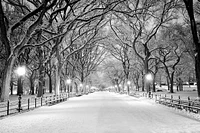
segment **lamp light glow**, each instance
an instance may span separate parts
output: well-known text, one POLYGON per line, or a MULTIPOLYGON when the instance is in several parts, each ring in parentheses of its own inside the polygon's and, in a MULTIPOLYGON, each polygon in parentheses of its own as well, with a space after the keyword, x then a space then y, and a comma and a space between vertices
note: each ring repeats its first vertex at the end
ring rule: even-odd
POLYGON ((25 75, 26 71, 25 66, 21 66, 17 68, 16 73, 20 76, 21 76, 25 75))
POLYGON ((153 79, 153 78, 152 74, 149 73, 148 75, 147 73, 145 77, 147 81, 152 81, 153 79))
POLYGON ((80 87, 84 86, 82 85, 84 84, 80 84, 80 87))
POLYGON ((71 84, 71 79, 68 79, 66 80, 67 84, 71 84))

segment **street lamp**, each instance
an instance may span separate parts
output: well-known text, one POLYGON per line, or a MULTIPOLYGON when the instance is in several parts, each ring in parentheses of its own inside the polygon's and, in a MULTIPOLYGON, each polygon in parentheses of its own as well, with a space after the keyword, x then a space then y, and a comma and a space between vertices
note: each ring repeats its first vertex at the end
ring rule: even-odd
POLYGON ((71 84, 71 79, 67 79, 66 83, 67 81, 67 84, 71 84))
POLYGON ((83 87, 83 84, 81 82, 80 87, 83 87))
POLYGON ((145 78, 147 87, 147 91, 149 94, 149 99, 151 97, 150 84, 153 80, 153 75, 150 73, 149 73, 145 75, 145 78))
POLYGON ((19 76, 18 79, 18 84, 17 91, 17 95, 21 96, 21 94, 23 94, 22 80, 22 76, 25 75, 26 71, 26 70, 25 66, 19 66, 16 70, 17 75, 19 76))
POLYGON ((78 86, 80 86, 81 95, 83 91, 83 90, 82 86, 83 88, 83 84, 82 83, 78 86))
POLYGON ((129 96, 129 89, 131 82, 129 81, 127 81, 128 86, 127 87, 127 93, 129 96))
POLYGON ((70 93, 70 89, 71 79, 67 79, 66 81, 67 85, 67 93, 69 94, 70 93))
POLYGON ((17 76, 21 76, 25 75, 26 71, 25 66, 19 66, 16 71, 16 73, 19 75, 17 76))
POLYGON ((146 81, 147 81, 151 82, 153 79, 153 78, 152 74, 149 73, 145 75, 145 77, 146 81))

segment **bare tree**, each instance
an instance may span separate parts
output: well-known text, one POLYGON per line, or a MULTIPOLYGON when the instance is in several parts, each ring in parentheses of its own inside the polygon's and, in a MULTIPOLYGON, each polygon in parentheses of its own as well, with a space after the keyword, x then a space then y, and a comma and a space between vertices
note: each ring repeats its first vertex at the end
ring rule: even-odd
POLYGON ((109 60, 108 58, 105 62, 104 60, 103 67, 105 74, 111 82, 112 84, 110 85, 115 86, 116 91, 118 92, 122 91, 121 89, 124 78, 124 75, 122 67, 120 64, 122 63, 120 62, 113 57, 111 56, 109 60))
MULTIPOLYGON (((21 1, 17 3, 16 1, 7 0, 6 3, 12 6, 5 7, 7 8, 11 7, 16 8, 20 11, 22 15, 19 20, 18 19, 14 25, 10 25, 4 11, 8 11, 3 9, 2 5, 3 1, 1 0, 0 3, 0 14, 1 34, 1 43, 3 44, 5 51, 5 63, 3 67, 3 72, 4 77, 2 77, 3 81, 2 86, 1 101, 8 99, 9 93, 10 82, 13 66, 17 57, 25 48, 29 47, 31 48, 36 47, 40 47, 51 41, 55 41, 57 39, 62 40, 61 38, 67 34, 77 23, 85 23, 82 25, 84 28, 84 24, 88 25, 87 24, 105 15, 112 10, 117 7, 118 3, 119 4, 125 1, 123 0, 117 1, 113 1, 108 3, 104 3, 101 1, 96 1, 92 0, 87 3, 83 0, 68 1, 60 0, 59 1, 55 0, 45 0, 41 2, 40 0, 32 1, 21 1), (38 31, 38 29, 44 33, 48 34, 45 39, 43 37, 41 42, 37 43, 31 41, 31 38, 35 35, 34 33, 38 31), (22 27, 24 33, 19 40, 15 46, 13 42, 14 38, 14 32, 15 32, 22 27), (58 26, 60 22, 65 26, 64 30, 59 34, 57 34, 54 25, 58 22, 58 26), (63 22, 59 20, 66 20, 63 22), (25 25, 25 27, 22 26, 25 25)), ((61 43, 55 43, 51 50, 49 57, 50 59, 55 54, 58 47, 61 43)), ((56 92, 58 95, 59 82, 59 78, 56 84, 56 92)), ((81 27, 78 29, 82 29, 81 27)))
MULTIPOLYGON (((170 21, 174 18, 174 10, 173 10, 176 6, 177 1, 170 1, 172 0, 167 1, 158 2, 152 1, 137 1, 133 3, 130 4, 134 7, 133 11, 132 8, 128 8, 130 12, 126 12, 118 11, 114 14, 116 19, 117 17, 121 22, 123 27, 117 31, 124 32, 125 32, 127 36, 122 38, 116 31, 116 34, 121 41, 122 42, 130 47, 132 47, 136 55, 142 60, 144 67, 144 73, 146 74, 150 72, 149 67, 149 62, 151 59, 152 54, 156 49, 155 44, 151 43, 151 41, 157 34, 160 28, 170 21), (130 28, 125 28, 128 27, 130 28), (132 30, 127 30, 130 29, 132 30)), ((146 89, 149 93, 149 84, 146 83, 146 89)))

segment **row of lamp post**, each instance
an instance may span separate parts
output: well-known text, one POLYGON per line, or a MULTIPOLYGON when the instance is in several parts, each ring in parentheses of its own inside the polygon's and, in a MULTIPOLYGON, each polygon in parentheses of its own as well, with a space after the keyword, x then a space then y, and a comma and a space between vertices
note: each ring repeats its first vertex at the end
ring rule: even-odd
MULTIPOLYGON (((20 97, 21 97, 21 96, 23 93, 22 78, 26 73, 26 67, 24 66, 20 66, 16 69, 16 73, 18 76, 18 85, 17 92, 20 97)), ((70 86, 72 81, 69 77, 66 81, 67 85, 67 92, 69 96, 70 90, 70 86)), ((81 90, 83 88, 83 84, 81 82, 80 86, 81 90)), ((89 89, 89 85, 86 85, 86 89, 89 89)))
MULTIPOLYGON (((69 96, 70 91, 70 87, 72 86, 70 86, 72 81, 69 77, 66 81, 67 87, 67 92, 69 96)), ((84 91, 83 88, 83 84, 81 82, 79 85, 81 93, 82 92, 84 91)), ((86 90, 89 90, 89 85, 84 86, 86 87, 86 90)))
POLYGON ((82 92, 86 93, 89 89, 89 85, 86 85, 85 88, 87 90, 83 90, 83 86, 82 82, 79 86, 81 91, 82 92))
MULTIPOLYGON (((153 75, 151 73, 147 73, 145 76, 145 80, 147 85, 147 87, 149 87, 147 91, 149 94, 150 95, 151 94, 150 89, 150 85, 153 81, 153 75)), ((131 84, 131 81, 127 81, 127 93, 129 96, 131 84)), ((119 87, 116 85, 113 87, 117 89, 119 87)), ((119 85, 120 89, 122 86, 120 83, 119 85)))
MULTIPOLYGON (((129 94, 130 90, 131 81, 127 81, 127 94, 129 94)), ((116 84, 114 87, 114 88, 118 89, 118 87, 119 86, 120 89, 122 86, 122 84, 120 84, 117 86, 116 84)))

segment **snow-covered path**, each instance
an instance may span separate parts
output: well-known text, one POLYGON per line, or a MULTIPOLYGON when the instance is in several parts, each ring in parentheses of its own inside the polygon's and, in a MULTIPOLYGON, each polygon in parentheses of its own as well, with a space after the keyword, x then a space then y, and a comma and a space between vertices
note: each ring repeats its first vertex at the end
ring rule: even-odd
POLYGON ((186 116, 180 114, 173 110, 160 105, 154 104, 148 101, 114 93, 104 92, 98 92, 84 96, 71 98, 69 101, 52 106, 44 106, 35 110, 17 115, 11 116, 5 118, 0 120, 0 133, 200 133, 200 122, 192 119, 186 116))

